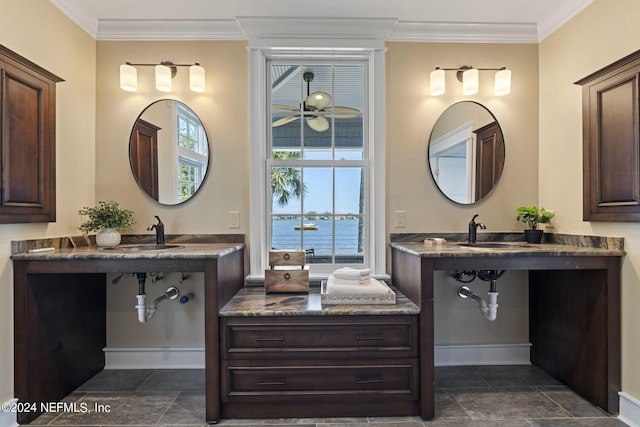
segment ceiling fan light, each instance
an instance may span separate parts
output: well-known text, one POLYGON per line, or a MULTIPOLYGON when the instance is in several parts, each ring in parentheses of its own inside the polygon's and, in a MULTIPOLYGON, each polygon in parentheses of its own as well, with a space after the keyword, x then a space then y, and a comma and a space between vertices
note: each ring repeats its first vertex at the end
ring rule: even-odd
POLYGON ((331 103, 331 95, 325 92, 319 91, 310 94, 307 98, 305 102, 308 107, 315 108, 319 110, 323 109, 331 103))
POLYGON ((502 69, 495 74, 495 87, 494 91, 496 96, 501 96, 506 95, 510 93, 511 83, 511 71, 507 69, 502 69))
POLYGON ((170 92, 172 88, 171 75, 171 69, 164 65, 156 65, 155 69, 156 89, 163 92, 170 92))
POLYGON ((445 91, 445 71, 441 69, 437 68, 430 73, 430 92, 432 96, 437 96, 443 94, 445 91))
POLYGON ((190 89, 195 92, 200 92, 200 93, 205 91, 205 69, 196 63, 196 64, 191 66, 189 71, 190 79, 190 89))
POLYGON ((472 95, 478 93, 478 85, 479 87, 478 78, 478 70, 473 68, 466 70, 463 74, 463 95, 472 95))
POLYGON ((120 67, 120 85, 121 89, 126 91, 133 92, 137 91, 137 72, 136 68, 128 64, 121 64, 120 67))

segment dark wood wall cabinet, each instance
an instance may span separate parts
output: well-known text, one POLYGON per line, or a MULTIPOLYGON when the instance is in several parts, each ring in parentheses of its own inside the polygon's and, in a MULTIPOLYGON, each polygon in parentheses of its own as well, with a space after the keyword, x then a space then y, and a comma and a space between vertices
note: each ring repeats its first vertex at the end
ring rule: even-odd
POLYGON ((63 80, 0 44, 0 223, 17 223, 54 222, 56 217, 55 146, 56 120, 55 116, 56 96, 56 84, 63 80))
POLYGON ((640 221, 640 106, 639 89, 640 67, 640 50, 576 82, 583 90, 583 220, 588 221, 640 221))

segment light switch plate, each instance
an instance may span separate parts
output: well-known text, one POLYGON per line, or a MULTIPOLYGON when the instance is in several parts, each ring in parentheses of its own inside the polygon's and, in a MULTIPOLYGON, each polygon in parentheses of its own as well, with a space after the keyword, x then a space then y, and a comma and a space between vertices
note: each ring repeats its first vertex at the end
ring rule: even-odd
POLYGON ((229 213, 229 228, 235 229, 240 228, 240 213, 237 211, 232 211, 230 212, 229 213))
POLYGON ((402 228, 406 227, 406 211, 395 211, 395 224, 394 224, 396 228, 402 228))

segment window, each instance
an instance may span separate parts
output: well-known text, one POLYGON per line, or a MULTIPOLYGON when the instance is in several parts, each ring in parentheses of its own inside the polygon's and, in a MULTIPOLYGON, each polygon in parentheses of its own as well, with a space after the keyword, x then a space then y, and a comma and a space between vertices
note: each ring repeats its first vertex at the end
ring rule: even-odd
POLYGON ((314 256, 307 258, 307 264, 365 264, 365 245, 368 240, 366 178, 368 172, 365 127, 366 112, 364 108, 366 63, 350 63, 283 64, 271 60, 271 134, 267 167, 270 172, 266 192, 271 194, 271 202, 267 208, 270 248, 306 250, 314 256))
POLYGON ((208 157, 208 145, 204 129, 199 120, 192 112, 178 105, 176 109, 177 127, 178 154, 177 159, 179 173, 175 174, 177 178, 178 200, 180 202, 187 200, 194 195, 203 179, 207 167, 208 157))
POLYGON ((307 259, 312 277, 324 277, 337 268, 345 265, 372 268, 374 274, 385 275, 386 237, 384 209, 384 49, 344 49, 337 51, 251 48, 251 125, 250 240, 250 276, 259 279, 267 267, 267 254, 272 248, 314 251, 307 259))

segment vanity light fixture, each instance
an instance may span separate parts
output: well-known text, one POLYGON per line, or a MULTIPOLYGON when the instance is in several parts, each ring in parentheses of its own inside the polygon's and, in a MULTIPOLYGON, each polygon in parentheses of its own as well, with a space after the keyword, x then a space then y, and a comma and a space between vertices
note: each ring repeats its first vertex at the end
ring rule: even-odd
POLYGON ((458 79, 463 85, 463 95, 472 95, 477 93, 479 88, 479 71, 498 71, 495 75, 494 92, 495 96, 502 96, 510 93, 511 85, 511 71, 505 67, 497 68, 474 68, 471 66, 462 66, 458 68, 443 68, 437 67, 430 73, 430 91, 432 96, 437 96, 445 93, 445 71, 456 71, 456 75, 458 79))
POLYGON ((205 69, 199 63, 189 64, 175 64, 169 61, 164 61, 158 64, 133 63, 127 62, 120 66, 120 87, 124 90, 134 92, 137 90, 137 71, 136 67, 150 66, 155 68, 155 82, 157 91, 170 92, 172 88, 172 78, 177 74, 177 67, 190 67, 190 89, 195 92, 204 92, 205 88, 205 69))

